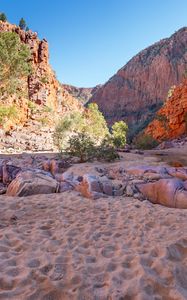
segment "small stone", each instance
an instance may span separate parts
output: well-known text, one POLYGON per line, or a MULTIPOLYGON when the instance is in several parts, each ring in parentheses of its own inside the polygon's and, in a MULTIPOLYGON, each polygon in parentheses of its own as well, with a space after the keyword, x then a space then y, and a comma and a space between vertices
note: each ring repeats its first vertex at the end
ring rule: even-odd
POLYGON ((132 186, 131 185, 127 185, 126 190, 126 195, 129 196, 133 196, 134 195, 134 191, 132 186))

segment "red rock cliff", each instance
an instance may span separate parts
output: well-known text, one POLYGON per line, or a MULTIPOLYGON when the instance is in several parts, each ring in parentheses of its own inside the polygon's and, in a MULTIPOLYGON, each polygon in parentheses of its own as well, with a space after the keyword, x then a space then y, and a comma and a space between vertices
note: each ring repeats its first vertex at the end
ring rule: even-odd
POLYGON ((168 98, 163 107, 159 110, 154 119, 148 126, 145 130, 145 133, 152 136, 156 139, 160 141, 170 139, 176 138, 186 133, 187 133, 187 79, 185 79, 182 84, 176 87, 173 92, 171 97, 168 98))
POLYGON ((48 106, 52 108, 56 111, 61 112, 63 109, 64 103, 66 107, 66 104, 69 100, 71 104, 79 106, 78 101, 71 96, 60 84, 57 79, 49 63, 49 56, 48 43, 45 39, 41 40, 38 37, 36 32, 28 31, 21 30, 20 27, 11 24, 7 22, 0 22, 0 32, 5 31, 11 31, 17 33, 19 36, 21 41, 29 46, 31 51, 32 57, 32 63, 33 71, 32 75, 28 77, 28 89, 29 99, 37 104, 42 105, 48 106))
POLYGON ((175 84, 176 85, 180 83, 185 73, 187 61, 187 27, 179 30, 169 38, 160 41, 142 51, 134 57, 122 68, 104 85, 94 94, 90 101, 92 102, 96 102, 110 124, 116 120, 125 119, 131 127, 136 127, 141 128, 145 122, 147 122, 161 106, 171 86, 175 84))
POLYGON ((56 148, 53 143, 53 136, 55 124, 64 113, 74 110, 82 110, 83 108, 80 102, 71 95, 68 92, 58 81, 49 63, 49 57, 48 44, 45 39, 41 40, 37 37, 37 33, 30 31, 26 32, 15 25, 0 21, 0 32, 5 31, 11 31, 17 33, 19 36, 21 41, 30 47, 32 56, 32 75, 25 79, 23 83, 23 91, 27 90, 29 98, 24 96, 20 96, 16 94, 6 99, 0 99, 4 105, 8 106, 15 105, 18 112, 15 118, 11 120, 7 118, 3 123, 0 123, 0 152, 2 151, 7 152, 9 148, 11 152, 27 151, 44 151, 48 150, 52 151, 56 148))

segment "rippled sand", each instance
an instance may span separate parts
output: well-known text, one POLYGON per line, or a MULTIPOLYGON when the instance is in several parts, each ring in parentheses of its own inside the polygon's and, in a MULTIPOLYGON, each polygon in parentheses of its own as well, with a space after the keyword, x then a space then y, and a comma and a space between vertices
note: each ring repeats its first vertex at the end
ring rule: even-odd
POLYGON ((141 202, 132 198, 124 198, 89 200, 81 197, 75 192, 60 194, 33 196, 25 198, 10 198, 1 196, 0 201, 0 299, 36 300, 40 299, 51 300, 66 299, 93 300, 116 299, 124 300, 137 299, 147 300, 172 299, 187 299, 187 210, 171 209, 157 205, 153 205, 147 201, 141 202))

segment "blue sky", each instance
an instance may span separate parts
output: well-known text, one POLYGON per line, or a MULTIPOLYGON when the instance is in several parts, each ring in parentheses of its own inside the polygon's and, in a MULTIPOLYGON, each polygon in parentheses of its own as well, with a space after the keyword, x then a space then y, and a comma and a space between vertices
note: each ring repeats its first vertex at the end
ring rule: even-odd
POLYGON ((180 28, 187 25, 187 0, 34 0, 30 1, 22 0, 0 0, 0 11, 6 12, 8 19, 11 23, 17 23, 21 17, 24 17, 30 29, 38 32, 40 38, 45 38, 48 40, 50 49, 50 61, 53 68, 56 72, 58 79, 62 82, 71 84, 76 86, 91 87, 105 82, 133 56, 144 48, 161 39, 169 36, 180 28))

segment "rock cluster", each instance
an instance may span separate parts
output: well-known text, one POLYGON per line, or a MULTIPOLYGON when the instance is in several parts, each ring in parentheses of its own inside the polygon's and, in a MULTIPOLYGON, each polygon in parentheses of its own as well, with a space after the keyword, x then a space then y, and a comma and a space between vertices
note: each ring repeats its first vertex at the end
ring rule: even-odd
POLYGON ((164 39, 158 42, 142 51, 134 57, 100 88, 97 91, 90 100, 90 102, 96 102, 110 124, 117 120, 123 119, 128 122, 129 126, 133 124, 133 128, 137 123, 137 128, 141 128, 147 121, 153 117, 155 113, 160 107, 164 101, 171 86, 179 84, 182 80, 186 70, 187 52, 186 48, 187 40, 187 28, 185 27, 173 34, 170 38, 164 39))
POLYGON ((167 140, 175 138, 187 133, 187 78, 180 85, 175 88, 172 94, 166 101, 163 106, 158 112, 155 117, 155 118, 148 126, 145 130, 145 133, 152 136, 159 141, 163 140, 167 140))
POLYGON ((187 146, 187 138, 184 134, 184 136, 174 139, 170 140, 166 140, 160 143, 160 144, 155 148, 159 150, 171 148, 180 148, 186 146, 187 146))
POLYGON ((55 146, 54 145, 53 140, 54 128, 45 127, 41 127, 41 124, 35 124, 34 122, 30 121, 28 126, 25 125, 24 127, 20 126, 16 126, 16 128, 7 134, 0 130, 0 153, 21 153, 24 151, 36 152, 40 151, 45 152, 51 152, 57 150, 55 146))
POLYGON ((37 194, 62 193, 68 191, 75 191, 87 198, 94 199, 112 197, 132 197, 141 201, 148 200, 155 204, 159 204, 175 208, 187 208, 187 168, 182 167, 144 166, 131 167, 126 169, 120 168, 95 168, 98 175, 86 174, 82 176, 76 175, 72 172, 67 170, 69 163, 59 159, 48 159, 41 156, 40 160, 28 159, 22 167, 13 165, 6 161, 2 161, 0 167, 0 194, 6 193, 9 196, 27 196, 37 194))

